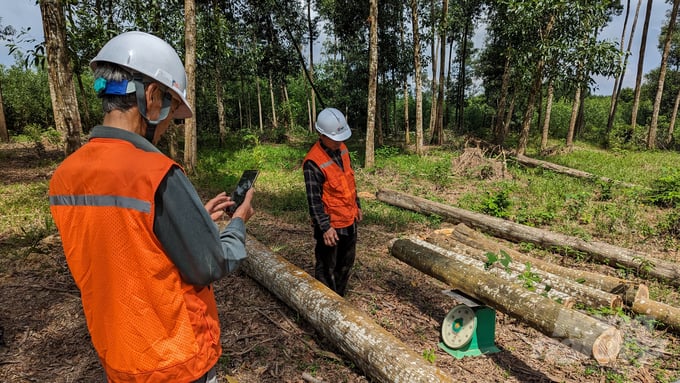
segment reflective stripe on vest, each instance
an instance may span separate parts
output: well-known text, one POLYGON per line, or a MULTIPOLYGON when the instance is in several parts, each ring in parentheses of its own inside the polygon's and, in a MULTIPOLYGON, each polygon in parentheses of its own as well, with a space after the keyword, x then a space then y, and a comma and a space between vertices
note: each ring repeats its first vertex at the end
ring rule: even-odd
POLYGON ((133 198, 121 196, 99 195, 101 196, 89 195, 56 195, 49 197, 50 205, 59 206, 97 206, 102 207, 107 206, 132 209, 144 213, 150 213, 151 209, 151 205, 149 202, 133 198))

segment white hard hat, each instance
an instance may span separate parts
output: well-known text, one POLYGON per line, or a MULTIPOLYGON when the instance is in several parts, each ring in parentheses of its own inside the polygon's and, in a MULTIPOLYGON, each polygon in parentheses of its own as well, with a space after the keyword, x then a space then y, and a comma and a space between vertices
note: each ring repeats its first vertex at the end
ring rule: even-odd
POLYGON ((351 135, 351 131, 343 114, 338 109, 332 108, 324 108, 319 114, 315 126, 317 131, 335 141, 346 141, 351 135))
POLYGON ((182 62, 175 50, 165 41, 153 35, 138 31, 133 31, 120 34, 107 42, 94 59, 89 63, 93 71, 99 62, 109 62, 130 69, 133 73, 140 73, 147 77, 164 85, 181 99, 182 103, 174 113, 173 118, 180 119, 192 117, 192 112, 186 97, 186 73, 182 62))

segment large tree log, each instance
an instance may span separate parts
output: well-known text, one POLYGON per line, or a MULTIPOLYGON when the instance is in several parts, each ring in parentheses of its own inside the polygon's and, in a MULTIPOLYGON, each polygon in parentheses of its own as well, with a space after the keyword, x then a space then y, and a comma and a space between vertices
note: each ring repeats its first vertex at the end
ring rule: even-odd
POLYGON ((472 229, 464 224, 457 224, 451 234, 459 241, 469 246, 494 253, 498 253, 503 250, 514 259, 523 263, 529 262, 534 266, 540 269, 603 291, 619 295, 623 298, 624 303, 631 305, 635 299, 636 293, 635 285, 633 282, 599 273, 565 267, 533 257, 527 255, 491 240, 481 233, 472 229))
POLYGON ((242 264, 242 269, 251 277, 300 314, 369 376, 380 382, 429 383, 441 382, 446 383, 453 382, 452 378, 436 367, 429 363, 376 323, 366 314, 355 308, 331 290, 306 273, 284 259, 272 253, 262 244, 250 236, 247 241, 247 251, 249 256, 242 264))
MULTIPOLYGON (((603 291, 554 274, 537 267, 532 261, 524 260, 524 261, 514 258, 508 254, 512 260, 505 267, 497 261, 488 268, 500 270, 501 276, 510 275, 504 269, 512 270, 515 283, 519 282, 517 275, 521 275, 526 272, 530 272, 540 278, 541 284, 550 288, 549 294, 554 290, 568 295, 575 303, 579 303, 591 308, 601 308, 603 307, 617 309, 623 307, 623 299, 618 295, 603 291)), ((467 255, 482 262, 488 262, 488 258, 486 255, 489 251, 471 247, 467 245, 454 240, 448 239, 436 235, 428 238, 427 240, 440 247, 451 250, 455 253, 459 253, 467 255)))
MULTIPOLYGON (((647 286, 643 285, 636 286, 631 282, 622 279, 588 271, 573 269, 553 264, 537 258, 531 257, 509 248, 502 246, 497 242, 489 240, 482 234, 462 224, 459 224, 450 232, 457 240, 481 251, 489 251, 497 253, 502 250, 509 254, 512 258, 521 262, 529 262, 538 268, 574 281, 580 281, 585 285, 621 296, 624 302, 634 313, 645 315, 658 321, 662 325, 674 331, 680 330, 680 308, 650 299, 647 286)), ((439 244, 438 240, 434 239, 435 244, 439 244)))
POLYGON ((597 241, 588 242, 579 238, 519 224, 505 220, 431 201, 418 197, 391 190, 383 189, 377 193, 378 200, 400 207, 426 214, 434 214, 454 223, 464 223, 469 226, 498 237, 517 242, 530 242, 546 247, 566 247, 589 254, 602 263, 612 266, 623 266, 636 270, 637 274, 642 277, 650 276, 676 286, 680 286, 680 265, 663 260, 651 258, 647 254, 597 241))
POLYGON ((618 329, 594 318, 572 309, 568 309, 548 298, 519 286, 465 265, 451 258, 440 255, 445 250, 427 242, 415 239, 396 239, 390 245, 391 255, 437 279, 478 299, 488 305, 524 321, 529 325, 546 335, 560 340, 574 349, 592 357, 600 364, 607 364, 615 361, 621 348, 622 336, 618 329))
POLYGON ((633 312, 645 315, 657 321, 673 330, 680 330, 680 308, 675 307, 667 304, 649 299, 649 293, 648 288, 644 285, 640 285, 637 291, 637 295, 635 301, 632 306, 633 312))
POLYGON ((532 167, 539 167, 559 173, 568 175, 574 177, 594 180, 598 180, 605 183, 611 183, 633 188, 641 188, 640 186, 633 184, 611 179, 606 177, 596 175, 583 171, 548 162, 534 159, 523 155, 516 155, 515 158, 521 164, 532 167))

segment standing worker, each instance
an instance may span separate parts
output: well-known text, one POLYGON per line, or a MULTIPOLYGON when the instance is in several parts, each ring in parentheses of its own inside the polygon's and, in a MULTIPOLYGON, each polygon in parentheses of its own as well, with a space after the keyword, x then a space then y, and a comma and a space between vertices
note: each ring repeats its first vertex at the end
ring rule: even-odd
POLYGON ((345 296, 350 272, 355 260, 357 235, 357 222, 362 221, 362 212, 357 194, 355 180, 348 149, 344 143, 352 134, 343 114, 335 108, 326 108, 319 113, 315 127, 319 134, 319 139, 308 152, 304 160, 303 167, 309 211, 314 229, 315 247, 315 278, 336 292, 339 296, 345 296))
POLYGON ((182 119, 193 116, 185 96, 186 76, 184 67, 175 50, 163 40, 144 32, 127 32, 111 39, 91 62, 95 80, 94 87, 102 102, 104 114, 103 123, 93 129, 88 142, 62 162, 51 179, 49 194, 52 215, 61 236, 67 263, 80 292, 89 332, 109 382, 217 382, 215 364, 221 354, 220 329, 212 283, 232 272, 246 256, 245 241, 245 224, 254 213, 252 206, 253 190, 249 191, 244 202, 233 214, 227 227, 220 233, 215 221, 223 217, 224 209, 234 204, 224 191, 203 205, 196 191, 178 164, 163 154, 154 146, 168 128, 171 118, 182 119))

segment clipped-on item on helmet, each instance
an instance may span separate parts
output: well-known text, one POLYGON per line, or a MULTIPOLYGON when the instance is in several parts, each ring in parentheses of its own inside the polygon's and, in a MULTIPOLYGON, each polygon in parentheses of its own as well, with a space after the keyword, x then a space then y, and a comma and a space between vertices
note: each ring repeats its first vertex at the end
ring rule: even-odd
POLYGON ((136 89, 134 81, 121 80, 121 81, 106 80, 105 78, 99 77, 94 82, 94 89, 98 96, 107 95, 126 95, 132 93, 134 93, 136 89))
POLYGON ((319 114, 315 126, 317 131, 335 141, 346 141, 351 135, 351 130, 342 112, 335 108, 324 108, 319 114))
POLYGON ((173 47, 163 40, 153 35, 139 31, 132 31, 123 33, 115 37, 105 44, 94 59, 89 64, 94 70, 99 62, 106 62, 115 64, 128 69, 132 72, 141 74, 165 86, 177 96, 182 102, 173 115, 173 118, 180 119, 192 117, 192 111, 186 98, 186 73, 182 62, 173 47))

